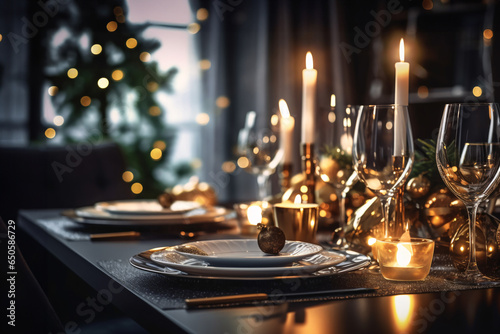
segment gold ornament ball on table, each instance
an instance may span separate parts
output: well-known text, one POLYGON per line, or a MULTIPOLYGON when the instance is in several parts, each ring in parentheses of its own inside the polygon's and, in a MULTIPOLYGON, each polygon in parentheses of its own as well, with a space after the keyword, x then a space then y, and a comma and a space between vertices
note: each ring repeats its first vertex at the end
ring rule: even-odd
POLYGON ((415 199, 421 198, 426 195, 430 191, 431 185, 431 183, 429 179, 421 174, 420 175, 409 180, 406 186, 406 190, 414 200, 415 199))

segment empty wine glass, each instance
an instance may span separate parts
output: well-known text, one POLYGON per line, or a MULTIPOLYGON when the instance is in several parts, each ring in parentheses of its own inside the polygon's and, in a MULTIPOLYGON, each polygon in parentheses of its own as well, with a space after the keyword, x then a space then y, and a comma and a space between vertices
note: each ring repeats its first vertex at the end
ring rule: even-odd
POLYGON ((246 116, 245 127, 240 130, 238 137, 238 147, 239 155, 247 159, 244 163, 245 170, 248 172, 257 176, 258 189, 259 193, 259 199, 264 200, 272 195, 269 181, 269 177, 274 173, 283 156, 283 152, 280 148, 278 135, 279 133, 270 123, 266 124, 270 127, 258 127, 256 120, 257 114, 253 111, 249 111, 246 116))
POLYGON ((347 248, 348 245, 344 235, 346 223, 345 203, 348 192, 357 181, 357 175, 354 171, 352 158, 353 138, 358 106, 353 106, 349 105, 345 108, 332 108, 328 115, 328 120, 331 125, 324 139, 325 143, 320 149, 320 159, 317 171, 322 181, 328 184, 333 188, 339 204, 339 212, 335 222, 339 224, 333 235, 332 241, 335 247, 343 248, 347 248))
POLYGON ((396 223, 389 220, 390 200, 399 188, 403 185, 410 173, 414 158, 414 148, 407 106, 397 105, 371 105, 360 107, 354 134, 353 160, 355 169, 361 181, 379 198, 382 205, 384 221, 384 238, 394 237, 391 232, 396 223))
POLYGON ((498 185, 500 181, 500 130, 499 107, 496 103, 478 103, 476 104, 446 104, 439 131, 436 150, 436 160, 439 173, 447 186, 466 206, 469 218, 469 259, 466 271, 452 276, 450 279, 458 283, 473 284, 480 284, 491 281, 479 272, 476 260, 476 231, 475 227, 477 210, 478 206, 489 196, 498 185))

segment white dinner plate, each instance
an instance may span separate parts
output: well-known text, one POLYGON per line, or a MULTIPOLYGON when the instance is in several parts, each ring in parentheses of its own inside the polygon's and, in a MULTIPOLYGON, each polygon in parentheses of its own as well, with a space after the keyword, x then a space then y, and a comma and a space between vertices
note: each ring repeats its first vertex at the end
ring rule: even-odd
POLYGON ((130 226, 175 225, 201 223, 224 222, 226 217, 232 212, 222 207, 215 207, 195 209, 183 214, 161 215, 133 215, 127 214, 125 215, 113 214, 109 212, 97 209, 94 206, 84 207, 62 213, 80 224, 116 226, 130 226))
POLYGON ((220 267, 211 265, 208 263, 179 253, 174 250, 167 249, 155 252, 151 256, 151 260, 171 268, 177 269, 192 275, 223 277, 229 276, 234 277, 255 277, 278 276, 285 276, 305 274, 309 274, 325 268, 331 267, 347 259, 344 255, 330 251, 325 251, 305 258, 288 266, 258 267, 220 267))
POLYGON ((217 240, 199 241, 182 244, 174 247, 174 250, 184 255, 198 260, 207 262, 214 266, 229 267, 255 267, 282 266, 294 262, 321 252, 324 249, 319 245, 298 241, 286 241, 284 246, 278 255, 266 254, 259 249, 257 239, 232 239, 228 240, 217 240))
POLYGON ((183 271, 169 267, 163 264, 156 262, 151 259, 151 255, 162 250, 170 249, 169 247, 151 249, 140 253, 133 256, 129 259, 129 263, 136 268, 145 271, 163 275, 174 278, 195 279, 195 280, 206 279, 211 280, 250 281, 285 280, 308 279, 325 277, 344 273, 362 269, 370 265, 370 258, 362 254, 351 251, 335 251, 335 253, 345 256, 345 260, 337 264, 327 268, 321 269, 311 273, 298 272, 297 274, 285 276, 281 275, 271 276, 253 276, 249 277, 241 276, 222 276, 189 274, 183 271))
POLYGON ((95 208, 98 210, 106 211, 113 214, 126 215, 163 215, 182 214, 201 207, 201 204, 193 201, 177 201, 173 202, 170 208, 163 208, 161 204, 156 200, 124 200, 122 201, 99 202, 95 204, 95 208))

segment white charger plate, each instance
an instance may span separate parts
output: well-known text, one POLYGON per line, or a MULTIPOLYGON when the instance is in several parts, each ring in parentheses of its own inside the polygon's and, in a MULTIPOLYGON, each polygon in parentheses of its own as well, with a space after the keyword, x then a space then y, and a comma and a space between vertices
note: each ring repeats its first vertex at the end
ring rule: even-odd
POLYGON ((173 202, 170 208, 163 208, 157 200, 124 200, 120 201, 98 202, 94 206, 98 210, 106 211, 113 214, 126 215, 163 215, 182 214, 201 207, 201 204, 193 201, 177 201, 173 202))
POLYGON ((351 251, 336 251, 336 253, 346 256, 346 260, 331 267, 325 268, 312 273, 298 273, 295 275, 284 276, 280 275, 274 276, 247 277, 223 276, 193 275, 177 269, 171 268, 155 261, 151 260, 151 255, 159 251, 168 249, 171 247, 163 247, 148 250, 135 255, 129 259, 129 263, 134 267, 141 270, 162 275, 173 278, 179 278, 200 280, 211 280, 250 281, 287 280, 306 279, 326 277, 362 269, 368 267, 371 261, 369 257, 359 253, 351 251))
POLYGON ((267 254, 261 251, 256 239, 232 239, 228 240, 217 240, 199 241, 187 243, 173 247, 174 250, 181 254, 198 260, 207 262, 213 266, 228 267, 257 267, 280 266, 286 265, 321 252, 324 249, 319 245, 298 241, 286 241, 284 246, 278 255, 267 254))
POLYGON ((174 250, 167 249, 151 253, 151 260, 171 268, 177 269, 192 275, 223 277, 229 276, 234 277, 255 277, 278 276, 285 276, 305 274, 309 274, 325 268, 331 267, 347 259, 344 255, 333 252, 324 251, 320 253, 305 258, 288 266, 258 267, 220 267, 211 265, 208 263, 179 253, 174 250))

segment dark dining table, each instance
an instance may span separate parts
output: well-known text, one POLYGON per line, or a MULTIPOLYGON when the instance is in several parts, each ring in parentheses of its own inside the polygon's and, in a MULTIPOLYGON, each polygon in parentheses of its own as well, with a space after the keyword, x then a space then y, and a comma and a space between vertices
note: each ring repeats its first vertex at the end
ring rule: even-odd
MULTIPOLYGON (((113 239, 97 241, 82 237, 78 238, 80 231, 69 237, 48 226, 51 221, 61 220, 60 210, 25 210, 20 212, 17 224, 26 235, 61 262, 64 270, 72 271, 79 278, 95 290, 95 300, 104 304, 111 303, 124 314, 152 333, 331 333, 500 333, 500 288, 482 288, 447 285, 441 282, 439 277, 430 276, 423 282, 385 282, 378 273, 369 273, 366 269, 325 277, 302 280, 246 280, 242 281, 197 279, 164 275, 135 268, 129 262, 130 258, 146 250, 183 243, 187 240, 174 234, 144 233, 141 237, 117 240, 113 239), (303 285, 295 291, 318 291, 328 289, 366 287, 381 289, 375 293, 349 294, 336 294, 306 298, 282 298, 275 300, 192 309, 185 306, 184 298, 220 296, 234 294, 293 290, 298 283, 303 285)), ((220 238, 242 238, 235 229, 225 229, 193 236, 192 240, 220 238)), ((81 309, 82 319, 89 315, 81 309)))

